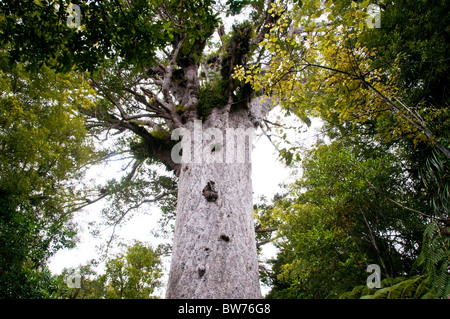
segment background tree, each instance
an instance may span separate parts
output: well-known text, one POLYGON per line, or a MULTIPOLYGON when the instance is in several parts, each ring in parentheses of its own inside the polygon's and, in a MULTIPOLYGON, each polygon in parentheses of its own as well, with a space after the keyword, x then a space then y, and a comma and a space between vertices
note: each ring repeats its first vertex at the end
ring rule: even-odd
POLYGON ((77 187, 77 181, 83 174, 83 168, 94 159, 93 148, 85 128, 85 119, 77 112, 76 104, 88 108, 93 104, 89 96, 94 92, 82 76, 74 74, 59 75, 47 67, 42 67, 39 72, 27 72, 23 64, 8 66, 3 51, 0 60, 0 86, 1 90, 0 105, 0 252, 0 296, 4 298, 35 298, 50 297, 54 288, 50 273, 46 267, 47 259, 61 248, 75 246, 76 229, 71 220, 72 212, 82 195, 77 187), (76 94, 73 101, 69 101, 69 92, 76 94))
POLYGON ((162 285, 158 280, 161 276, 159 253, 145 246, 141 243, 137 243, 127 249, 126 255, 120 255, 106 263, 107 290, 106 295, 107 298, 122 299, 145 299, 149 298, 156 288, 162 285))
POLYGON ((155 249, 137 241, 132 245, 119 244, 126 247, 126 252, 117 254, 116 256, 108 258, 105 263, 105 273, 100 275, 93 271, 91 266, 97 262, 92 262, 88 265, 82 266, 75 272, 81 276, 80 280, 81 288, 68 288, 64 281, 70 275, 68 270, 63 271, 59 277, 59 296, 63 298, 74 299, 145 299, 156 298, 152 295, 162 284, 160 280, 162 274, 160 257, 163 252, 160 246, 155 249))
POLYGON ((289 189, 288 195, 265 213, 265 228, 278 227, 276 243, 280 250, 273 267, 271 276, 274 287, 269 296, 277 298, 333 298, 365 281, 367 275, 365 271, 368 264, 380 264, 383 278, 388 277, 393 278, 401 275, 416 274, 412 267, 419 254, 427 216, 416 209, 424 207, 421 201, 410 187, 409 177, 405 173, 402 162, 399 158, 400 153, 376 142, 374 137, 366 136, 360 132, 353 132, 348 136, 329 130, 329 134, 334 136, 330 145, 320 142, 303 156, 301 165, 302 175, 289 189))
MULTIPOLYGON (((392 176, 378 185, 371 181, 361 181, 361 186, 366 185, 365 196, 359 199, 364 203, 368 199, 367 192, 387 200, 389 211, 403 211, 398 222, 387 217, 386 222, 375 234, 380 235, 388 229, 395 229, 395 237, 402 232, 398 225, 413 236, 398 243, 401 247, 414 237, 408 246, 411 256, 402 261, 406 268, 397 273, 412 275, 418 268, 408 269, 413 261, 426 266, 421 270, 430 276, 432 296, 447 298, 449 289, 447 228, 448 220, 448 163, 449 159, 448 120, 448 75, 449 33, 442 23, 448 23, 448 3, 444 1, 394 2, 377 1, 381 11, 381 28, 369 29, 366 24, 368 1, 343 1, 335 2, 303 1, 287 11, 280 7, 274 7, 273 12, 284 14, 262 43, 273 56, 268 66, 256 68, 250 72, 245 73, 238 69, 237 76, 258 88, 263 87, 276 96, 287 112, 292 112, 308 123, 308 116, 319 116, 327 122, 329 132, 335 126, 345 138, 349 131, 369 138, 371 152, 383 145, 386 152, 384 157, 396 165, 400 179, 393 184, 385 184, 392 176), (417 232, 426 225, 420 258, 417 249, 410 248, 417 244, 417 232), (416 220, 420 214, 423 226, 416 220)), ((316 179, 326 176, 327 167, 334 167, 334 173, 346 171, 343 161, 349 155, 343 152, 332 161, 316 162, 316 170, 321 173, 312 176, 311 184, 316 188, 316 179)), ((381 218, 386 207, 381 207, 375 200, 368 203, 368 208, 381 218)), ((360 142, 356 139, 350 154, 361 160, 360 142)), ((351 186, 339 183, 340 177, 335 174, 327 181, 327 185, 351 186)), ((290 152, 282 157, 291 159, 299 157, 290 152)), ((414 287, 418 289, 420 281, 413 278, 414 287)), ((374 220, 366 219, 372 227, 378 223, 374 220)), ((312 167, 304 166, 306 177, 312 167)), ((323 147, 314 152, 320 158, 323 147)), ((387 276, 395 276, 396 272, 386 271, 387 276)), ((388 296, 388 289, 378 296, 388 296)), ((352 169, 358 172, 357 165, 352 163, 352 169)), ((385 270, 390 267, 380 260, 385 270)), ((302 165, 310 163, 307 159, 302 165)), ((361 206, 357 211, 365 210, 361 206)))
POLYGON ((443 125, 430 125, 446 119, 447 99, 442 83, 448 82, 447 73, 448 64, 446 40, 448 36, 447 32, 441 32, 441 23, 447 19, 445 1, 431 8, 426 2, 416 4, 401 2, 393 4, 381 2, 383 28, 367 28, 367 8, 370 1, 341 1, 337 3, 328 0, 325 4, 312 0, 303 2, 286 12, 282 7, 274 7, 272 13, 285 13, 262 43, 273 56, 268 67, 255 69, 246 76, 240 72, 240 76, 258 87, 263 87, 278 97, 282 105, 299 115, 320 114, 327 119, 334 114, 340 119, 363 123, 377 120, 379 133, 386 141, 402 134, 417 143, 424 141, 441 152, 448 158, 450 154, 447 147, 446 132, 435 129, 443 125), (429 38, 439 49, 431 53, 429 38), (410 28, 402 27, 404 20, 413 21, 410 28), (422 112, 435 112, 436 118, 428 117, 422 112), (423 22, 423 16, 430 16, 430 20, 423 22), (427 65, 436 66, 430 73, 427 65), (424 110, 419 107, 427 104, 424 110), (441 83, 434 86, 435 81, 441 83))

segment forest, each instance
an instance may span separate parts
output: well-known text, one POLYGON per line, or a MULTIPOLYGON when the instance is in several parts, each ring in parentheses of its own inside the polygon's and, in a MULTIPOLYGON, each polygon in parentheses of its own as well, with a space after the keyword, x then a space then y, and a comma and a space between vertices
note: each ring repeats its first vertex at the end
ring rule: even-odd
POLYGON ((151 299, 155 298, 380 299, 450 299, 450 2, 445 0, 285 0, 114 0, 92 1, 40 0, 0 0, 0 299, 151 299), (92 226, 94 234, 107 227, 113 232, 99 249, 98 258, 76 268, 54 273, 49 268, 50 259, 60 251, 77 248, 81 226, 74 216, 87 213, 97 203, 103 203, 100 221, 92 226), (279 161, 292 176, 273 197, 252 198, 252 149, 257 137, 269 140, 279 161), (121 242, 114 232, 142 210, 154 212, 159 235, 170 239, 168 244, 153 244, 150 235, 147 241, 121 242), (89 170, 113 161, 123 163, 122 176, 105 173, 104 180, 88 180, 89 170), (313 141, 307 145, 298 137, 320 122, 313 141), (262 261, 262 250, 269 245, 276 251, 272 259, 262 261))

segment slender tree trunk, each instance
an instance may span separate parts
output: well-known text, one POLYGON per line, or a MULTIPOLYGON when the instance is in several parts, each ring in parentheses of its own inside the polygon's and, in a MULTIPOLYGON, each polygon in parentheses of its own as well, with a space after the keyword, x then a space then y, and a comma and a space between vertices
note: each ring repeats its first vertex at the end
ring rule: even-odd
MULTIPOLYGON (((247 154, 244 163, 236 163, 236 158, 231 164, 226 161, 227 138, 228 116, 219 117, 211 116, 212 120, 203 124, 202 133, 206 135, 205 128, 219 128, 223 135, 222 150, 219 145, 212 149, 210 141, 206 140, 198 144, 196 150, 200 148, 213 154, 223 152, 223 163, 207 163, 203 155, 201 163, 183 163, 180 170, 174 244, 166 298, 260 298, 259 272, 253 216, 251 169, 250 157, 251 141, 246 147, 247 154)), ((241 121, 231 121, 236 126, 247 128, 250 125, 243 125, 245 117, 241 117, 241 121)), ((237 143, 230 149, 236 151, 237 143)))

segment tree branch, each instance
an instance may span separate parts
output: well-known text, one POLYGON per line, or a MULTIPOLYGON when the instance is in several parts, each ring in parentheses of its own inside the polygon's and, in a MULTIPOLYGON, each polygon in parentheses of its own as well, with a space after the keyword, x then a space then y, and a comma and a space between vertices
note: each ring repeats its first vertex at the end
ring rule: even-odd
POLYGON ((271 242, 273 240, 271 239, 266 239, 268 240, 264 240, 260 242, 257 242, 256 246, 258 247, 256 248, 259 248, 263 245, 271 242))
POLYGON ((145 199, 139 203, 133 206, 130 206, 120 217, 120 218, 115 221, 114 221, 112 233, 107 243, 107 247, 109 247, 114 237, 115 232, 116 228, 125 217, 131 210, 137 209, 141 206, 146 203, 152 203, 157 201, 161 199, 166 196, 177 193, 177 190, 171 190, 159 194, 154 197, 155 198, 149 199, 145 199))
POLYGON ((118 127, 122 127, 131 131, 137 135, 141 137, 151 155, 157 158, 165 165, 169 168, 175 171, 175 174, 178 175, 180 165, 173 162, 171 156, 171 150, 175 142, 171 140, 169 135, 166 139, 157 138, 152 135, 143 127, 132 122, 123 121, 112 116, 105 121, 118 127))
MULTIPOLYGON (((425 126, 423 122, 419 119, 419 123, 413 120, 400 111, 400 110, 391 99, 386 96, 380 92, 368 82, 362 79, 363 83, 367 85, 370 88, 386 102, 390 105, 394 113, 399 113, 401 117, 406 120, 415 127, 424 133, 427 138, 428 138, 432 145, 439 149, 440 151, 446 155, 446 157, 450 159, 450 150, 437 141, 436 138, 430 130, 425 126)), ((407 111, 409 109, 406 107, 407 111)))
POLYGON ((278 230, 278 227, 273 227, 271 228, 263 229, 259 228, 255 228, 255 232, 257 233, 272 232, 278 230))
MULTIPOLYGON (((404 119, 411 124, 425 135, 429 139, 430 143, 441 151, 446 157, 450 159, 450 150, 436 140, 436 138, 432 132, 426 127, 422 119, 413 114, 413 117, 417 119, 417 121, 415 121, 402 112, 396 104, 388 97, 375 88, 372 84, 365 80, 364 75, 354 75, 348 72, 333 68, 315 64, 307 63, 301 65, 322 68, 333 72, 343 74, 348 76, 354 80, 358 80, 368 87, 373 91, 384 101, 389 105, 392 112, 396 114, 398 113, 404 119)), ((402 106, 406 108, 411 114, 412 112, 401 102, 399 102, 402 106)), ((297 70, 293 70, 293 72, 300 72, 297 70)))
POLYGON ((186 36, 184 34, 183 36, 178 42, 176 46, 173 50, 172 56, 169 63, 169 67, 166 67, 165 70, 164 79, 162 85, 162 92, 167 103, 174 105, 173 99, 172 98, 170 92, 171 85, 173 72, 175 68, 176 62, 182 45, 184 41, 186 36))
POLYGON ((375 191, 381 195, 387 200, 393 203, 399 207, 408 211, 416 213, 428 218, 434 219, 435 217, 432 216, 424 213, 420 211, 407 207, 398 202, 387 196, 380 190, 370 182, 366 180, 366 181, 370 187, 374 189, 375 191))

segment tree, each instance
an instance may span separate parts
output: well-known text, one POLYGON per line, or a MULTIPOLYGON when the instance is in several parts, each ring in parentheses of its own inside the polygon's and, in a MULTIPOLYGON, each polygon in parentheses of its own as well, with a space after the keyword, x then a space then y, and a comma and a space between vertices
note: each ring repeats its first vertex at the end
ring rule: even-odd
POLYGON ((302 176, 290 187, 286 197, 276 202, 275 206, 265 212, 265 227, 278 227, 276 243, 280 250, 270 275, 274 287, 269 296, 293 298, 336 298, 339 294, 350 290, 367 279, 366 267, 370 264, 380 264, 382 278, 393 278, 401 275, 416 274, 413 265, 418 256, 427 217, 417 210, 424 208, 420 198, 410 189, 409 178, 404 167, 404 160, 399 159, 400 150, 378 144, 373 136, 365 134, 362 130, 334 131, 328 128, 328 135, 333 138, 329 144, 321 142, 302 156, 301 168, 302 176))
POLYGON ((64 281, 70 275, 69 270, 65 269, 59 277, 59 296, 63 298, 74 299, 144 299, 155 298, 152 294, 163 284, 158 280, 162 277, 161 262, 161 258, 162 251, 159 247, 155 249, 136 240, 133 245, 127 246, 121 243, 120 245, 126 246, 126 251, 106 260, 105 273, 99 276, 91 267, 95 262, 80 267, 74 272, 80 276, 80 287, 68 288, 64 281))
POLYGON ((394 3, 381 1, 377 2, 381 12, 382 28, 368 29, 367 24, 368 1, 344 1, 336 2, 328 1, 324 4, 311 0, 284 12, 281 7, 273 9, 285 13, 263 43, 269 51, 283 58, 273 59, 266 69, 257 68, 248 74, 239 73, 240 77, 255 86, 264 87, 277 97, 284 108, 304 119, 313 114, 337 125, 346 122, 359 123, 374 130, 382 143, 405 143, 409 145, 415 172, 410 172, 420 178, 430 193, 429 198, 441 217, 448 215, 448 179, 444 173, 448 168, 449 155, 448 96, 446 89, 448 82, 448 55, 450 51, 448 30, 443 27, 449 19, 448 3, 444 1, 421 1, 417 3, 398 1, 394 3), (409 21, 406 27, 404 21, 409 21))
POLYGON ((126 256, 120 255, 116 258, 107 262, 106 269, 107 276, 110 282, 110 287, 106 297, 113 298, 120 298, 135 299, 148 298, 153 293, 155 288, 162 284, 157 279, 161 277, 160 265, 160 261, 158 253, 150 248, 146 247, 141 243, 136 243, 127 250, 126 256))
POLYGON ((448 32, 442 32, 441 24, 448 20, 448 3, 439 1, 433 6, 425 0, 417 5, 406 1, 391 3, 379 2, 379 8, 382 12, 383 28, 368 29, 368 1, 346 1, 321 3, 317 0, 311 0, 295 6, 290 10, 275 6, 272 12, 283 15, 262 44, 275 56, 266 68, 257 67, 247 74, 239 73, 239 77, 258 87, 263 87, 277 97, 285 108, 303 116, 307 114, 320 114, 325 117, 335 114, 342 120, 350 120, 361 123, 376 120, 386 126, 378 126, 387 140, 403 134, 413 140, 415 145, 422 141, 435 148, 450 158, 447 138, 443 130, 447 113, 447 96, 442 83, 448 83, 448 41, 448 32), (403 22, 407 19, 412 20, 411 27, 405 28, 403 22), (437 50, 427 49, 431 40, 437 50), (428 65, 433 65, 433 71, 429 72, 428 65), (429 17, 425 22, 423 16, 429 17))
POLYGON ((102 130, 131 135, 130 149, 139 150, 138 165, 148 160, 156 160, 174 172, 178 179, 177 211, 174 244, 167 298, 256 298, 261 296, 258 274, 258 264, 252 208, 251 167, 250 158, 252 131, 262 120, 273 103, 270 99, 263 99, 258 91, 233 77, 234 68, 239 65, 246 67, 261 60, 264 54, 259 45, 277 17, 270 13, 273 1, 229 1, 224 5, 209 0, 201 1, 109 1, 80 3, 81 27, 71 30, 66 23, 67 1, 59 1, 55 11, 55 1, 2 1, 1 40, 8 48, 11 61, 27 61, 31 68, 54 59, 56 68, 63 71, 74 66, 81 70, 91 70, 91 82, 101 99, 94 108, 81 108, 89 119, 89 126, 102 130), (235 24, 226 35, 217 11, 223 7, 230 14, 240 13, 244 9, 250 12, 248 21, 235 24), (220 38, 217 49, 210 53, 207 44, 216 30, 220 38), (182 136, 181 145, 174 142, 182 136))
MULTIPOLYGON (((70 70, 89 71, 89 80, 98 97, 95 107, 80 106, 79 110, 88 118, 88 126, 98 134, 113 135, 135 156, 130 172, 122 181, 130 187, 137 184, 134 176, 148 172, 151 163, 159 162, 173 172, 178 181, 177 206, 174 245, 167 298, 250 298, 259 297, 258 266, 252 210, 251 171, 250 154, 252 133, 275 103, 308 122, 308 115, 319 115, 331 123, 348 123, 374 130, 379 142, 406 143, 416 150, 422 146, 429 153, 414 172, 422 176, 415 190, 425 189, 430 195, 425 199, 434 204, 433 218, 448 218, 448 162, 450 155, 448 144, 448 98, 438 99, 438 93, 445 93, 446 85, 437 85, 435 90, 429 90, 429 85, 448 80, 447 32, 436 33, 440 13, 447 13, 445 1, 437 1, 439 14, 426 11, 433 7, 425 0, 418 8, 431 16, 426 24, 411 10, 407 10, 439 49, 436 54, 428 50, 414 50, 414 39, 421 38, 423 48, 428 46, 415 27, 403 29, 398 16, 404 8, 410 8, 406 1, 379 2, 383 12, 389 12, 386 22, 400 32, 394 33, 365 30, 369 1, 298 1, 279 3, 269 0, 217 2, 213 1, 171 0, 108 1, 80 3, 81 25, 75 28, 67 24, 67 1, 11 1, 0 3, 0 40, 8 52, 10 62, 23 61, 31 70, 47 64, 62 72, 70 70), (225 30, 219 15, 220 9, 229 16, 245 12, 248 19, 225 30), (413 67, 428 64, 435 66, 436 73, 413 67), (383 36, 389 40, 387 47, 383 49, 383 36), (408 88, 409 79, 419 79, 408 88), (408 41, 397 41, 396 34, 408 41), (217 33, 219 41, 212 40, 217 33)), ((149 199, 146 192, 128 192, 139 195, 132 208, 162 198, 173 196, 173 182, 165 191, 148 179, 144 184, 155 186, 160 192, 149 199)), ((371 182, 356 187, 356 191, 367 190, 381 198, 386 190, 371 182)), ((114 211, 114 223, 121 221, 129 209, 114 211)), ((117 187, 100 188, 99 198, 105 198, 117 187)), ((392 198, 396 211, 403 211, 409 207, 392 198)), ((365 211, 357 221, 368 219, 365 211)), ((283 156, 293 159, 286 149, 283 156)), ((124 196, 114 198, 123 204, 124 196)), ((351 207, 355 217, 358 211, 351 207)))
POLYGON ((83 77, 75 74, 59 75, 47 67, 41 68, 39 72, 27 72, 23 64, 8 66, 3 49, 0 53, 0 88, 2 93, 0 99, 0 259, 0 297, 5 298, 37 298, 50 297, 55 289, 50 273, 46 266, 46 260, 60 248, 75 246, 76 227, 71 221, 72 212, 77 200, 81 197, 74 182, 84 174, 82 168, 94 159, 93 152, 85 127, 85 120, 77 111, 75 105, 82 105, 87 108, 92 104, 89 95, 93 92, 83 77), (71 103, 68 99, 68 90, 78 94, 71 103))
POLYGON ((271 261, 272 265, 271 270, 268 274, 272 289, 266 298, 285 299, 300 299, 331 298, 354 287, 365 279, 365 266, 367 259, 364 253, 359 251, 357 246, 347 232, 330 222, 331 217, 326 211, 322 211, 313 205, 291 204, 277 204, 277 209, 285 209, 290 215, 280 228, 279 236, 280 240, 276 242, 280 252, 275 260, 271 261))

